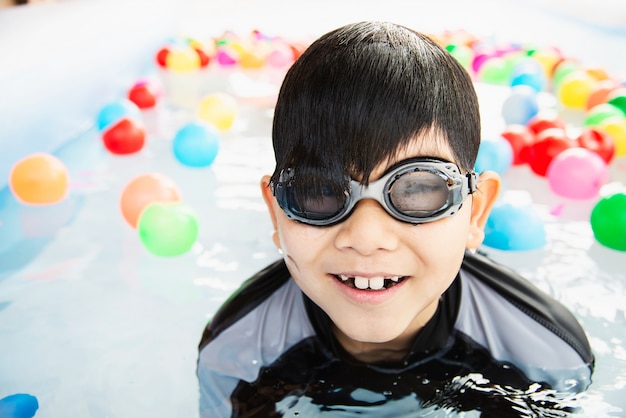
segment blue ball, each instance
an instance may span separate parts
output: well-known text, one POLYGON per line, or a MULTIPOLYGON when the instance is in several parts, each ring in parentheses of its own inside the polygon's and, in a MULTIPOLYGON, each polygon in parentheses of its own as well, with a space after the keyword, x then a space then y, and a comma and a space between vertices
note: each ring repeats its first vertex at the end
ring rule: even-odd
POLYGON ((544 223, 532 205, 514 205, 510 203, 496 202, 488 219, 485 228, 485 234, 484 245, 501 250, 515 251, 530 250, 541 248, 546 244, 546 236, 544 223))
POLYGON ((527 125, 532 118, 537 115, 539 108, 537 96, 537 91, 533 88, 527 85, 517 85, 513 87, 512 86, 510 94, 504 101, 502 107, 502 115, 505 121, 506 125, 518 124, 521 125, 527 125))
POLYGON ((547 78, 543 68, 539 62, 532 58, 527 58, 516 65, 512 70, 510 86, 525 85, 532 87, 536 92, 540 92, 544 90, 547 84, 547 78))
POLYGON ((13 418, 30 418, 34 417, 39 407, 38 401, 36 397, 29 394, 13 394, 0 399, 0 417, 13 418))
POLYGON ((511 144, 504 137, 499 137, 496 139, 482 139, 480 143, 475 165, 475 171, 479 173, 485 171, 490 170, 502 174, 508 170, 511 166, 513 161, 513 150, 511 144))
POLYGON ((211 165, 215 159, 218 153, 220 140, 218 129, 208 122, 197 121, 186 124, 178 131, 173 141, 173 152, 177 160, 184 165, 192 167, 206 167, 211 165))
POLYGON ((108 128, 111 127, 124 118, 139 120, 142 118, 141 111, 138 106, 129 100, 124 99, 119 101, 110 103, 102 107, 97 116, 97 121, 96 121, 98 130, 102 132, 108 128))

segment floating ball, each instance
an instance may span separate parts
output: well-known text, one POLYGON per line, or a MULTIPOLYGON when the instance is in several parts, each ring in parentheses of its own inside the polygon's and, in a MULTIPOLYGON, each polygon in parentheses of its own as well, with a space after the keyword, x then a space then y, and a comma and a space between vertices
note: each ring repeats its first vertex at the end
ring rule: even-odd
POLYGON ((165 47, 159 49, 156 55, 155 59, 157 63, 158 66, 162 68, 167 68, 167 57, 169 53, 169 48, 165 47))
POLYGON ((607 134, 612 138, 614 145, 614 157, 622 157, 626 156, 626 119, 618 120, 614 120, 610 119, 603 122, 598 128, 601 131, 607 134))
POLYGON ((537 92, 540 92, 544 90, 547 84, 547 78, 543 68, 539 62, 533 58, 526 58, 523 59, 515 65, 512 71, 510 83, 511 86, 524 85, 531 87, 537 92))
POLYGON ((546 243, 546 236, 544 223, 531 204, 523 205, 515 205, 511 203, 503 202, 496 202, 490 214, 485 226, 485 234, 484 245, 501 250, 516 251, 537 249, 543 247, 546 243))
POLYGON ((504 137, 499 137, 491 139, 483 139, 480 143, 475 165, 475 169, 478 173, 489 170, 502 174, 508 170, 512 164, 513 158, 513 150, 510 143, 504 137))
POLYGON ((138 120, 142 117, 140 109, 136 104, 129 100, 122 100, 110 103, 102 107, 97 116, 96 124, 99 131, 103 131, 109 128, 125 118, 138 120))
POLYGON ((569 59, 563 59, 555 65, 552 74, 552 84, 555 91, 560 87, 560 85, 565 77, 573 73, 582 71, 579 63, 573 60, 569 59))
POLYGON ((472 65, 474 58, 474 53, 472 49, 468 46, 461 44, 446 44, 446 50, 466 69, 470 69, 472 65))
POLYGON ((556 128, 560 129, 565 133, 566 123, 557 113, 551 112, 546 112, 544 111, 539 113, 529 121, 526 125, 535 135, 539 135, 543 131, 547 129, 556 128))
POLYGON ((579 147, 574 147, 565 150, 555 156, 549 165, 546 175, 550 188, 556 195, 567 198, 581 200, 590 199, 596 197, 601 187, 609 181, 609 170, 606 162, 596 153, 585 148, 579 147))
POLYGON ((147 109, 155 107, 159 95, 157 90, 155 86, 146 81, 140 81, 133 85, 128 92, 127 96, 129 100, 135 104, 139 109, 147 109))
POLYGON ((513 156, 512 165, 520 165, 528 163, 529 159, 530 147, 535 141, 535 135, 527 126, 519 124, 513 124, 506 126, 501 135, 504 139, 508 141, 511 146, 513 156))
POLYGON ((595 85, 596 81, 589 76, 585 71, 575 71, 563 77, 558 87, 556 93, 558 99, 565 108, 576 109, 585 109, 586 105, 595 85))
POLYGON ((616 193, 611 195, 601 198, 594 207, 591 213, 590 222, 595 239, 601 244, 609 248, 621 251, 626 251, 626 193, 616 193))
POLYGON ((597 128, 593 128, 587 127, 582 130, 576 140, 579 146, 592 151, 599 155, 607 164, 612 160, 615 154, 615 145, 614 141, 609 134, 597 128))
POLYGON ((120 207, 124 218, 131 227, 136 228, 139 217, 148 204, 155 202, 176 202, 181 200, 179 188, 172 179, 162 174, 156 173, 148 173, 137 176, 127 183, 122 192, 120 198, 120 207))
POLYGON ((586 114, 583 123, 584 126, 598 126, 608 119, 615 118, 622 119, 626 117, 622 111, 614 105, 607 103, 601 103, 588 110, 586 114))
POLYGON ((505 58, 499 57, 490 57, 481 64, 477 74, 479 81, 490 84, 501 85, 509 85, 511 73, 511 69, 509 64, 505 58))
POLYGON ((37 411, 39 408, 39 404, 37 398, 33 395, 22 393, 16 393, 18 394, 13 394, 0 399, 0 417, 7 418, 31 418, 35 416, 37 411))
POLYGON ((225 93, 218 92, 210 94, 203 98, 199 105, 198 116, 201 120, 211 123, 221 131, 226 131, 231 128, 238 113, 238 106, 234 97, 225 93))
POLYGON ((626 88, 620 88, 616 89, 609 93, 607 103, 612 105, 616 107, 622 111, 622 113, 626 115, 626 88))
POLYGON ((143 124, 137 120, 125 118, 103 132, 102 137, 103 144, 107 150, 114 154, 120 155, 129 154, 137 152, 144 147, 146 133, 143 124))
POLYGON ((531 119, 537 115, 539 108, 537 97, 537 93, 532 87, 524 85, 518 85, 511 88, 511 91, 509 95, 504 101, 502 107, 502 115, 506 124, 519 124, 526 125, 531 119))
POLYGON ((568 138, 563 130, 556 128, 552 128, 542 131, 537 138, 536 142, 531 145, 529 149, 529 165, 534 173, 541 176, 545 176, 549 165, 556 156, 563 151, 574 146, 575 143, 568 138))
POLYGON ((586 108, 587 110, 591 109, 597 105, 607 102, 609 97, 610 93, 619 88, 620 85, 617 81, 608 79, 610 80, 602 80, 596 83, 589 96, 587 101, 586 108))
POLYGON ((185 73, 194 71, 200 68, 200 58, 195 49, 188 46, 176 46, 171 48, 165 58, 166 68, 171 71, 185 73))
POLYGON ((149 204, 140 215, 137 228, 141 242, 148 251, 156 256, 167 257, 181 255, 189 251, 197 239, 199 230, 198 218, 192 208, 185 204, 178 202, 155 202, 149 204))
POLYGON ((177 132, 173 141, 173 152, 177 160, 186 166, 195 167, 206 167, 212 164, 218 154, 220 138, 219 133, 215 127, 207 122, 198 121, 189 123, 184 126, 177 132))
POLYGON ((68 189, 68 180, 69 176, 68 171, 63 162, 53 155, 42 153, 38 153, 27 156, 16 163, 12 168, 9 179, 9 187, 16 198, 23 203, 32 204, 52 204, 57 203, 66 197, 68 189))

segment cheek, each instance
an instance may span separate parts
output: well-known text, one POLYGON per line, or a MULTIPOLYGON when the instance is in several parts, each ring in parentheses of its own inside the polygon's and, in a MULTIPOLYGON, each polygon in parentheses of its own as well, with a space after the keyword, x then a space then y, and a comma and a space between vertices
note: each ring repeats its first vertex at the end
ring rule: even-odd
POLYGON ((317 254, 317 250, 327 246, 327 238, 330 234, 330 228, 326 228, 314 227, 290 220, 282 214, 277 220, 277 227, 281 248, 285 255, 298 260, 302 258, 314 258, 317 254))

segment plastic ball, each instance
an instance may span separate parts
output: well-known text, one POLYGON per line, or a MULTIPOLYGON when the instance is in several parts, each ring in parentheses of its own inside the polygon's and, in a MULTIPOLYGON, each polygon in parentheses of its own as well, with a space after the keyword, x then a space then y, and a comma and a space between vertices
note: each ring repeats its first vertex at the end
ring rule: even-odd
POLYGON ((608 79, 610 80, 602 80, 597 83, 592 90, 587 100, 586 109, 591 109, 595 106, 607 102, 609 97, 610 93, 619 88, 620 85, 617 81, 608 79))
POLYGON ((618 118, 622 119, 626 117, 622 111, 614 105, 607 103, 601 103, 588 110, 585 116, 583 123, 584 126, 599 126, 603 122, 608 119, 613 118, 618 118))
POLYGON ((606 162, 596 153, 587 149, 579 147, 573 147, 562 152, 555 157, 549 165, 546 175, 550 188, 556 195, 572 199, 584 200, 596 197, 601 187, 607 183, 609 179, 609 171, 606 162))
POLYGON ((124 218, 131 227, 136 228, 139 217, 148 204, 155 202, 176 202, 181 200, 180 193, 178 187, 173 180, 163 174, 155 173, 148 173, 137 176, 127 183, 122 192, 120 198, 120 208, 124 218))
POLYGON ((491 139, 483 139, 480 143, 475 165, 475 169, 478 173, 489 170, 502 174, 508 170, 512 164, 513 158, 513 150, 510 143, 502 137, 491 139))
POLYGON ((208 66, 211 60, 209 55, 202 49, 198 47, 194 47, 194 50, 198 56, 199 60, 199 64, 201 68, 204 68, 208 66))
POLYGON ((585 109, 588 100, 592 92, 596 82, 585 71, 574 71, 563 78, 557 89, 556 94, 560 102, 565 108, 576 109, 585 109))
POLYGON ((540 64, 546 77, 547 78, 551 76, 556 66, 562 59, 562 55, 556 50, 552 48, 545 48, 547 49, 536 50, 533 54, 532 52, 532 57, 540 64))
POLYGON ((582 130, 576 140, 579 146, 594 152, 600 156, 607 164, 612 160, 615 154, 615 144, 610 135, 600 129, 587 127, 582 130))
POLYGON ((181 255, 189 251, 198 238, 199 224, 195 213, 192 208, 185 204, 178 202, 155 202, 149 204, 141 214, 137 227, 140 239, 145 248, 154 255, 162 257, 168 257, 181 255))
POLYGON ((536 135, 547 129, 556 128, 560 129, 564 132, 566 127, 566 123, 558 114, 551 112, 544 112, 539 113, 529 121, 526 125, 529 129, 532 132, 536 135))
POLYGON ((155 59, 157 63, 158 66, 162 68, 167 68, 167 56, 168 56, 170 52, 169 48, 165 47, 162 47, 157 53, 155 59))
POLYGON ((166 57, 166 68, 171 71, 184 73, 194 71, 200 68, 200 58, 195 50, 190 47, 186 46, 184 47, 172 47, 166 57))
POLYGON ((538 113, 539 107, 537 99, 537 92, 531 87, 524 85, 518 85, 510 89, 511 91, 509 95, 504 101, 502 107, 502 115, 506 124, 520 124, 525 125, 538 113))
POLYGON ((234 97, 226 93, 219 92, 210 94, 203 98, 198 109, 198 117, 202 120, 211 123, 221 131, 226 131, 232 128, 232 126, 238 114, 238 106, 234 97))
POLYGON ((142 116, 140 108, 130 100, 126 99, 110 103, 102 107, 97 116, 96 124, 99 131, 103 131, 109 128, 125 118, 134 119, 141 119, 142 116))
POLYGON ((621 120, 608 120, 603 122, 598 128, 601 131, 607 134, 612 138, 614 145, 614 157, 622 157, 626 156, 626 118, 621 120))
POLYGON ((620 88, 616 89, 610 93, 607 98, 607 103, 608 103, 616 107, 622 111, 622 113, 626 115, 626 88, 620 88))
POLYGON ((553 159, 560 153, 569 148, 573 147, 575 143, 566 136, 565 132, 557 128, 553 128, 543 131, 537 138, 536 142, 531 145, 529 149, 529 165, 534 173, 541 176, 545 176, 549 165, 553 159))
POLYGON ((515 204, 500 201, 495 204, 489 216, 485 226, 485 234, 484 245, 501 250, 517 251, 537 249, 543 247, 546 243, 546 236, 544 223, 531 204, 525 205, 513 205, 515 204))
POLYGON ((466 45, 460 44, 447 44, 446 49, 464 68, 469 69, 471 68, 474 57, 474 53, 472 49, 466 45))
POLYGON ((490 57, 481 64, 478 73, 478 80, 489 84, 502 85, 509 85, 511 72, 508 62, 503 57, 490 57))
POLYGON ((518 124, 512 124, 505 127, 501 135, 504 139, 508 141, 511 146, 513 156, 512 165, 520 165, 528 163, 529 159, 530 147, 535 141, 535 136, 527 126, 518 124))
POLYGON ((114 154, 120 155, 131 154, 137 152, 142 149, 145 143, 146 132, 143 124, 136 120, 125 118, 103 132, 102 137, 103 144, 107 150, 114 154))
POLYGON ((541 92, 545 89, 547 82, 547 78, 543 68, 539 62, 532 58, 526 58, 516 64, 512 71, 510 84, 511 86, 524 85, 531 87, 537 92, 541 92))
POLYGON ((194 167, 206 167, 212 164, 218 154, 220 138, 219 133, 215 127, 209 123, 199 121, 189 123, 184 126, 177 132, 173 141, 173 151, 175 156, 178 161, 187 166, 194 167))
POLYGON ((13 194, 20 202, 28 204, 54 204, 59 202, 67 196, 69 175, 67 169, 63 162, 56 157, 52 155, 44 153, 37 153, 28 156, 18 161, 12 168, 9 177, 9 186, 13 194))
POLYGON ((140 109, 146 109, 153 108, 157 104, 158 92, 156 88, 147 81, 140 81, 133 85, 128 92, 128 99, 136 105, 140 109))
POLYGON ((590 220, 591 226, 595 239, 601 244, 609 248, 621 251, 626 251, 626 193, 616 193, 611 195, 603 197, 598 201, 592 210, 590 220))
POLYGON ((38 399, 32 395, 24 393, 16 393, 0 399, 0 417, 7 418, 34 418, 39 407, 38 399))
POLYGON ((569 59, 563 59, 554 66, 552 74, 552 84, 555 91, 559 88, 564 78, 573 73, 582 71, 579 63, 573 60, 569 59))

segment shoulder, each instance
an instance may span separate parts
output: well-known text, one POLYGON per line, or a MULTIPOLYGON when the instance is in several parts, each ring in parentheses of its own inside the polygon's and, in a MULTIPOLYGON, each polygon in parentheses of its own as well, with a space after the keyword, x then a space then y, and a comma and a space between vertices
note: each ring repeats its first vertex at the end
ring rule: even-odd
POLYGON ((512 363, 523 369, 530 378, 539 381, 546 381, 557 386, 567 378, 574 378, 584 385, 588 384, 594 360, 590 345, 583 329, 572 313, 563 305, 516 272, 484 256, 467 253, 461 268, 461 302, 455 328, 462 332, 487 349, 495 359, 512 363))
POLYGON ((314 333, 306 312, 301 291, 291 278, 282 260, 269 266, 249 279, 227 300, 207 326, 200 341, 197 371, 200 384, 201 400, 201 409, 212 410, 229 409, 230 394, 241 380, 254 381, 263 366, 273 363, 277 358, 291 347, 314 333))

